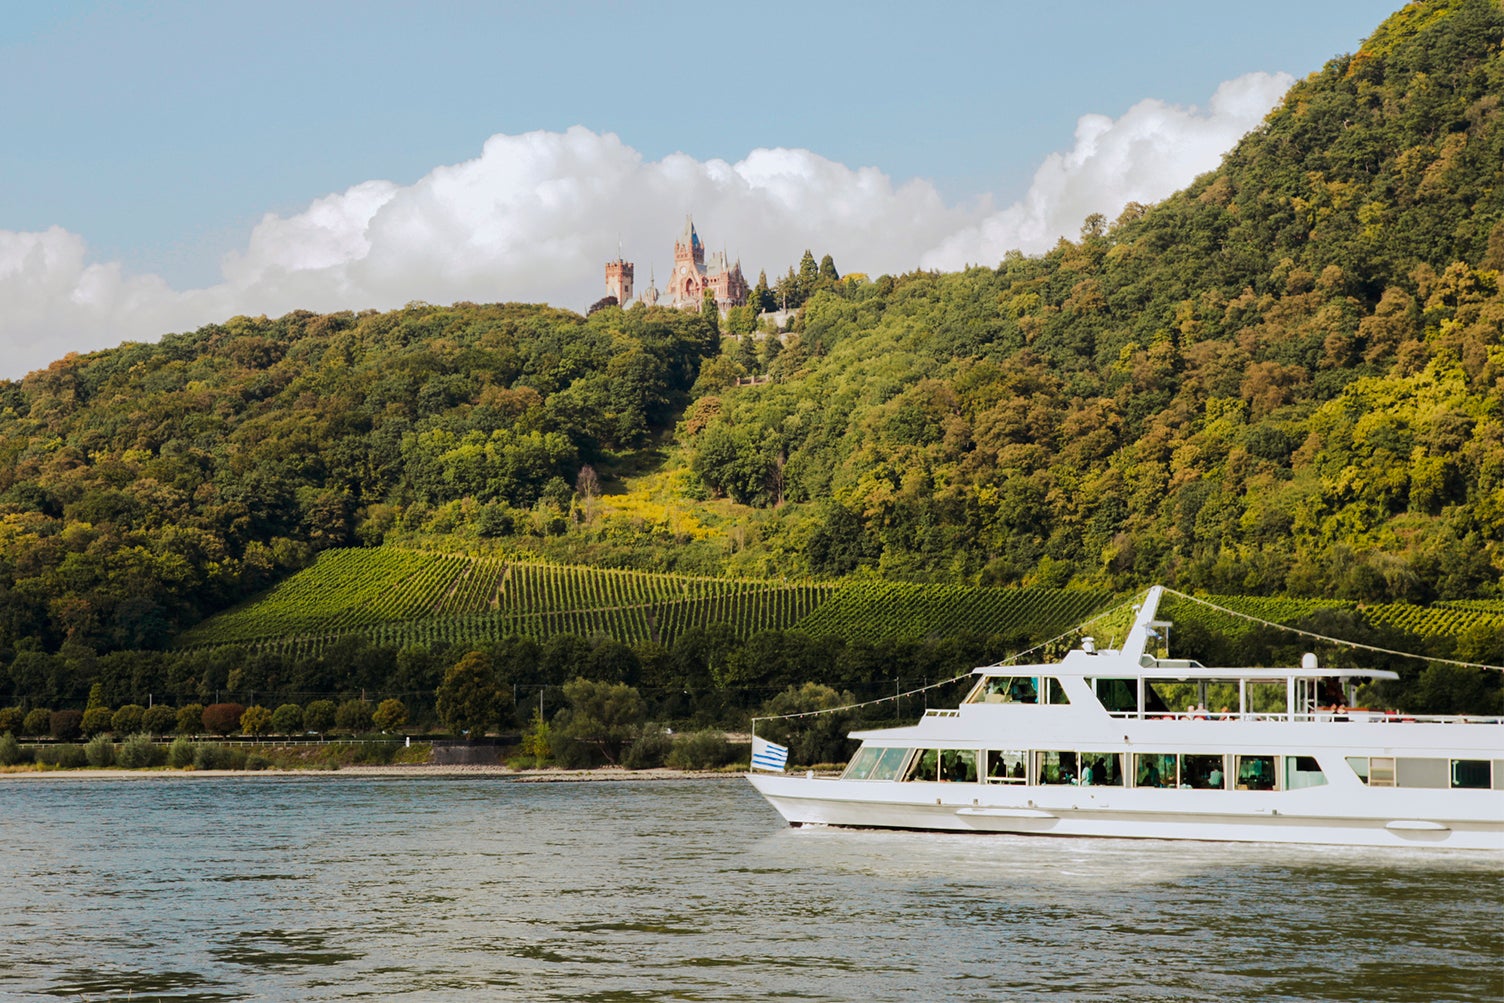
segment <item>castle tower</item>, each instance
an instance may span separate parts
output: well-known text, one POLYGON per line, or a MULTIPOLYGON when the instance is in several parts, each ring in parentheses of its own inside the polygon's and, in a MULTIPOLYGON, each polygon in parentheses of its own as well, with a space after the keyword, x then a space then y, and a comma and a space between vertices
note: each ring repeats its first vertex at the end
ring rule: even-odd
POLYGON ((606 262, 605 271, 607 295, 616 297, 618 305, 624 308, 630 305, 633 294, 634 268, 633 263, 623 260, 619 255, 617 260, 606 262))
POLYGON ((703 294, 705 248, 693 226, 692 217, 687 215, 683 231, 675 244, 674 265, 668 286, 669 301, 672 306, 698 308, 703 294))
POLYGON ((643 295, 643 301, 646 305, 651 306, 657 305, 659 298, 659 293, 656 287, 653 271, 650 266, 650 283, 643 295))

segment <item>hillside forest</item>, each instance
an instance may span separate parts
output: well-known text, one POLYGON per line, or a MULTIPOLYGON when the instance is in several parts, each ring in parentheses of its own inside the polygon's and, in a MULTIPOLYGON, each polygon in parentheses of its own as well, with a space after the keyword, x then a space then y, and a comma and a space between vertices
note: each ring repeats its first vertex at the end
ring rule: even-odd
MULTIPOLYGON (((60 361, 0 387, 0 703, 80 704, 113 663, 124 701, 146 686, 199 699, 250 657, 244 650, 193 655, 177 644, 185 631, 282 581, 327 551, 384 546, 706 577, 825 582, 853 580, 1124 595, 1152 582, 1214 594, 1420 604, 1504 599, 1504 10, 1495 0, 1430 0, 1394 13, 1358 49, 1309 74, 1214 170, 1163 202, 1090 217, 1049 252, 958 272, 846 277, 812 253, 776 285, 798 308, 784 331, 745 316, 606 305, 585 315, 537 304, 412 304, 400 310, 246 317, 60 361)), ((385 687, 401 661, 393 648, 370 665, 309 676, 308 693, 385 687)), ((931 637, 909 654, 937 674, 994 649, 977 638, 931 637)), ((1496 705, 1499 675, 1459 669, 1432 705, 1496 705)), ((1439 653, 1504 664, 1504 625, 1440 641, 1439 653)), ((428 682, 466 647, 403 654, 428 682)), ((787 682, 820 681, 819 659, 806 659, 787 682)))

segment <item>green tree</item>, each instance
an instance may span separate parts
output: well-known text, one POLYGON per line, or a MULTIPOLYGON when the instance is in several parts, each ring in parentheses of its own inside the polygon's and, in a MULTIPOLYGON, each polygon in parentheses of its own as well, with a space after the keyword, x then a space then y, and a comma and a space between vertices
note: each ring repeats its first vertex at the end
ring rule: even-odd
POLYGON ((361 699, 351 699, 341 703, 336 710, 336 727, 353 735, 370 731, 373 719, 373 708, 368 701, 361 699))
POLYGON ((337 707, 332 700, 316 700, 310 702, 304 707, 303 722, 305 728, 321 735, 326 734, 335 724, 337 707))
POLYGON ((123 736, 134 734, 141 730, 142 724, 146 709, 138 704, 126 704, 117 709, 112 716, 110 728, 115 734, 123 736))
POLYGON ((82 732, 86 738, 103 734, 109 731, 112 725, 113 713, 107 706, 96 706, 88 709, 84 712, 81 724, 82 732))
POLYGON ((820 274, 818 265, 810 250, 806 249, 801 258, 798 270, 798 287, 801 305, 814 291, 818 285, 820 274))
POLYGON ((620 761, 623 746, 630 741, 645 720, 645 705, 638 691, 624 683, 613 683, 577 678, 564 685, 564 694, 568 704, 568 715, 559 729, 560 734, 574 741, 593 748, 609 763, 616 764, 620 761))
POLYGON ((177 711, 169 705, 161 704, 155 704, 142 712, 141 727, 146 733, 159 736, 167 734, 175 729, 177 717, 177 711))
POLYGON ((470 651, 449 668, 436 692, 436 708, 439 718, 451 732, 474 738, 483 736, 488 729, 498 724, 504 709, 504 694, 499 684, 496 671, 488 658, 480 652, 470 651))
POLYGON ((194 735, 203 732, 203 714, 205 709, 204 705, 197 703, 191 703, 184 706, 177 711, 175 723, 176 733, 180 735, 194 735))
POLYGON ((304 717, 303 710, 299 705, 292 703, 284 703, 276 708, 272 714, 271 728, 274 733, 285 735, 294 735, 302 732, 304 727, 304 717))
POLYGON ((37 707, 27 713, 23 721, 22 734, 31 737, 40 737, 49 733, 52 710, 47 708, 37 707))

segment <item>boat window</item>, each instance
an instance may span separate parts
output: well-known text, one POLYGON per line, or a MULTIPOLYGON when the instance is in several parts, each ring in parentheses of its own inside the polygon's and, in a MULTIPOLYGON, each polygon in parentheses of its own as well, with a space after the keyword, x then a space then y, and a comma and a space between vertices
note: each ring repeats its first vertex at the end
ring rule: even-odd
POLYGON ((948 782, 976 782, 978 774, 976 750, 957 750, 947 749, 940 752, 939 779, 948 782))
POLYGON ((1196 789, 1225 789, 1225 764, 1223 755, 1181 755, 1180 760, 1180 786, 1196 789))
POLYGON ((1242 790, 1274 790, 1276 786, 1275 756, 1271 755, 1240 755, 1235 757, 1236 763, 1236 788, 1242 790))
POLYGON ((1036 771, 1037 783, 1044 785, 1067 785, 1076 783, 1078 776, 1077 754, 1072 751, 1042 751, 1036 753, 1036 771))
POLYGON ((1097 678, 1095 682, 1095 691, 1098 699, 1107 711, 1117 713, 1138 713, 1138 688, 1136 679, 1106 678, 1097 678))
POLYGON ((842 779, 854 779, 859 780, 867 778, 880 757, 882 750, 878 748, 863 746, 853 758, 842 775, 842 779))
POLYGON ((989 750, 987 754, 987 778, 988 782, 1022 784, 1026 782, 1026 753, 1021 750, 989 750))
POLYGON ((1045 679, 1047 694, 1047 702, 1052 705, 1068 705, 1070 701, 1060 681, 1054 677, 1049 677, 1045 679))
POLYGON ((1080 780, 1081 785, 1110 786, 1123 786, 1122 753, 1104 753, 1084 752, 1079 755, 1081 769, 1080 780))
POLYGON ((1316 759, 1308 756, 1286 756, 1285 761, 1285 775, 1284 788, 1290 790, 1325 785, 1327 780, 1316 759))
POLYGON ((1134 754, 1135 770, 1135 784, 1139 787, 1178 787, 1177 758, 1174 754, 1154 754, 1134 754))
POLYGON ((992 703, 1013 703, 1034 704, 1038 703, 1038 691, 1036 677, 994 677, 988 679, 980 695, 981 702, 992 703))
POLYGON ((1491 784, 1491 763, 1487 760, 1459 760, 1451 760, 1451 784, 1452 788, 1487 789, 1491 784))
POLYGON ((1346 757, 1349 764, 1366 785, 1378 787, 1395 787, 1395 759, 1391 757, 1346 757))
POLYGON ((1493 789, 1504 789, 1504 760, 1493 760, 1493 789))
POLYGON ((938 777, 938 751, 933 749, 920 750, 904 777, 904 781, 936 781, 938 777))
POLYGON ((1417 788, 1445 789, 1451 786, 1449 764, 1448 760, 1437 758, 1397 758, 1395 764, 1395 785, 1400 787, 1417 788))
POLYGON ((878 761, 868 779, 890 781, 897 779, 910 752, 907 748, 892 747, 882 750, 878 761))

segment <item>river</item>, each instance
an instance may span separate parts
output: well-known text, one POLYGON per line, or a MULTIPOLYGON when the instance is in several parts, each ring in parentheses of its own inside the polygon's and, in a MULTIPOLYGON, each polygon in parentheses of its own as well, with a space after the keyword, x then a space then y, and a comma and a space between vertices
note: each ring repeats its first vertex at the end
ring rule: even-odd
POLYGON ((0 997, 31 1000, 683 1000, 1018 1001, 1361 1001, 1365 1003, 1474 1003, 1504 999, 1504 892, 1498 855, 1195 843, 789 829, 740 779, 527 784, 494 777, 365 778, 320 774, 197 779, 0 781, 0 997))

